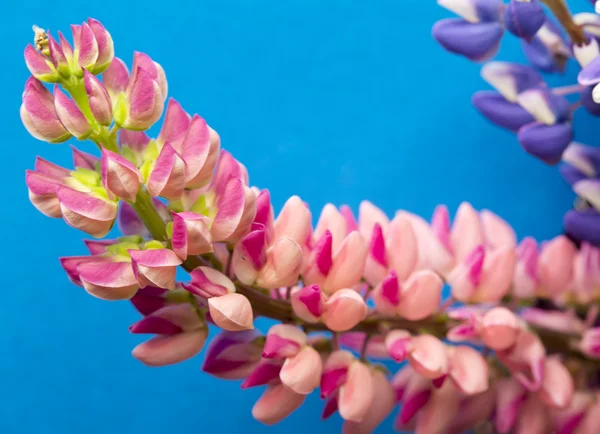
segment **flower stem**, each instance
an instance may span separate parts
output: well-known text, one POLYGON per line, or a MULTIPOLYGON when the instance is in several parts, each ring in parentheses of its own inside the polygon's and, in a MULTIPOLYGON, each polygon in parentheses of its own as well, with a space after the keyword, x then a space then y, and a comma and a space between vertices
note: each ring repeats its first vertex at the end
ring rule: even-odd
POLYGON ((149 193, 144 189, 140 189, 137 193, 135 202, 129 202, 140 218, 154 239, 161 241, 168 241, 165 222, 164 221, 158 212, 149 193))
POLYGON ((587 38, 582 28, 573 21, 572 16, 565 0, 542 0, 553 13, 556 18, 561 24, 568 34, 573 43, 579 46, 583 45, 587 43, 587 38))

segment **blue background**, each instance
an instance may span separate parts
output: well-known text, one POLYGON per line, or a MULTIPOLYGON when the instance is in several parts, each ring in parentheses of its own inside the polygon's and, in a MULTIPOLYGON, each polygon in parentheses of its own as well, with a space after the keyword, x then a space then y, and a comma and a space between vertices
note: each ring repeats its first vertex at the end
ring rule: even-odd
MULTIPOLYGON (((521 237, 530 234, 542 240, 560 233, 562 216, 574 198, 555 170, 524 154, 513 136, 486 123, 468 103, 472 92, 485 87, 474 64, 444 52, 430 37, 430 28, 437 19, 451 15, 429 0, 382 0, 377 2, 318 0, 207 0, 181 1, 104 0, 100 2, 13 0, 3 6, 4 18, 0 28, 2 101, 0 108, 3 165, 0 174, 3 195, 2 302, 0 306, 0 433, 93 433, 308 432, 338 432, 341 421, 335 417, 325 423, 318 421, 322 403, 313 395, 296 414, 270 430, 252 420, 250 410, 260 390, 238 391, 239 384, 215 380, 200 372, 201 357, 171 368, 147 369, 129 355, 138 339, 129 335, 126 327, 139 317, 127 303, 100 302, 68 282, 58 263, 58 256, 83 254, 82 235, 59 221, 43 217, 28 202, 23 170, 32 167, 36 154, 69 166, 71 153, 67 145, 47 145, 28 136, 18 116, 23 83, 29 75, 22 60, 22 50, 32 39, 31 24, 68 32, 68 25, 92 16, 101 20, 113 35, 118 55, 130 63, 133 49, 146 52, 163 65, 169 79, 170 93, 190 112, 199 112, 221 134, 224 146, 248 167, 253 185, 270 188, 277 210, 290 194, 298 194, 317 210, 328 201, 357 207, 363 197, 372 200, 390 214, 401 207, 429 217, 436 203, 446 203, 453 211, 463 199, 493 210, 511 222, 521 237)), ((588 116, 578 111, 576 118, 578 139, 595 144, 588 116)), ((523 60, 515 40, 507 36, 499 59, 523 60)), ((559 83, 574 83, 574 67, 559 83)), ((575 10, 584 7, 588 2, 573 0, 575 10)), ((392 431, 389 421, 379 432, 392 431)))

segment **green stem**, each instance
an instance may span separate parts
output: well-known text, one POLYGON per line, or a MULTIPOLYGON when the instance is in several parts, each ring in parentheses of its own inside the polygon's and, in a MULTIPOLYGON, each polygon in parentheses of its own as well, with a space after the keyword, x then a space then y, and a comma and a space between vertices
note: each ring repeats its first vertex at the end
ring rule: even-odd
POLYGON ((140 189, 137 194, 135 202, 129 202, 140 218, 152 236, 154 238, 159 241, 168 241, 168 238, 165 223, 154 205, 151 195, 144 189, 140 189))

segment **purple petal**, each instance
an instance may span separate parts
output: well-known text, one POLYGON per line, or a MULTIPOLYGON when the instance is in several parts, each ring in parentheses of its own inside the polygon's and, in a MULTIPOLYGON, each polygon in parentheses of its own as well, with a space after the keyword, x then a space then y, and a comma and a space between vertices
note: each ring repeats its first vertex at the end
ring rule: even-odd
POLYGON ((433 30, 433 36, 445 49, 453 53, 462 55, 474 61, 482 61, 494 55, 498 48, 503 32, 503 28, 501 24, 494 22, 478 23, 474 24, 462 19, 445 19, 435 23, 433 30))
POLYGON ((526 111, 518 104, 507 101, 503 96, 496 92, 490 91, 481 91, 474 94, 472 100, 473 105, 491 122, 499 126, 510 130, 516 132, 523 126, 534 121, 533 116, 526 111))
POLYGON ((572 210, 567 213, 564 218, 564 225, 567 232, 568 233, 575 238, 582 241, 587 241, 596 246, 600 246, 600 212, 590 209, 582 211, 572 210))
POLYGON ((516 36, 521 38, 528 39, 532 38, 538 31, 544 23, 546 18, 545 13, 540 3, 536 0, 529 0, 525 1, 519 0, 511 0, 506 7, 504 15, 504 20, 507 30, 516 36))
POLYGON ((563 153, 573 138, 573 132, 571 123, 567 122, 552 125, 548 125, 538 122, 534 122, 521 128, 518 133, 518 138, 519 142, 526 152, 540 159, 550 165, 557 164, 561 159, 563 153))
POLYGON ((594 102, 592 96, 593 86, 588 86, 580 93, 580 100, 583 106, 591 115, 596 116, 600 116, 600 104, 594 102))
POLYGON ((582 69, 578 75, 578 82, 582 85, 592 85, 600 83, 600 57, 597 57, 582 69))

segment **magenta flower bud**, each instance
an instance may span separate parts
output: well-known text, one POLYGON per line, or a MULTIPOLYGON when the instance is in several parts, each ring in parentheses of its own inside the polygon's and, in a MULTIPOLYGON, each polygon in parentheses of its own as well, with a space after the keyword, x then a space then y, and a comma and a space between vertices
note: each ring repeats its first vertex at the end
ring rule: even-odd
POLYGON ((284 361, 277 359, 262 359, 256 366, 256 367, 245 379, 241 386, 242 389, 266 385, 280 382, 279 378, 284 361))
POLYGON ((111 230, 117 215, 118 204, 113 201, 99 197, 93 193, 80 191, 64 186, 57 188, 57 196, 60 203, 61 212, 66 223, 75 228, 83 231, 96 238, 102 238, 111 230))
POLYGON ((158 63, 153 61, 149 56, 143 53, 139 52, 134 52, 134 58, 132 67, 132 71, 134 71, 139 67, 143 68, 151 77, 158 85, 163 98, 163 104, 166 99, 168 92, 168 87, 165 73, 162 67, 158 63))
POLYGON ((367 417, 370 408, 374 400, 376 391, 374 390, 373 383, 369 367, 360 361, 356 360, 349 366, 346 381, 339 389, 338 408, 340 415, 344 420, 360 423, 367 417))
POLYGON ((55 85, 54 90, 55 97, 54 102, 57 115, 60 121, 71 134, 77 138, 84 139, 92 132, 92 127, 76 103, 59 89, 58 85, 55 85))
POLYGON ((108 92, 97 78, 86 70, 84 70, 84 84, 91 110, 98 123, 104 126, 109 126, 112 122, 112 114, 111 101, 108 92))
POLYGON ((136 166, 120 155, 103 148, 101 162, 101 171, 103 184, 106 190, 116 196, 131 201, 135 201, 136 196, 142 182, 142 177, 136 166))
POLYGON ((113 109, 113 115, 116 123, 123 128, 136 131, 148 130, 162 115, 164 106, 164 99, 159 86, 148 71, 139 66, 134 69, 125 93, 120 95, 114 104, 113 109))
MULTIPOLYGON (((238 380, 248 377, 257 367, 261 361, 262 345, 263 338, 254 330, 236 332, 222 331, 213 339, 206 350, 206 354, 202 369, 205 372, 218 378, 238 380)), ((274 378, 278 377, 279 371, 278 371, 274 378)), ((242 385, 243 389, 248 379, 242 385)))
POLYGON ((515 274, 513 280, 513 293, 518 298, 528 298, 533 297, 539 284, 538 267, 539 255, 537 243, 532 237, 527 237, 522 240, 517 249, 517 262, 515 270, 515 274))
POLYGON ((184 161, 181 157, 170 144, 165 144, 155 162, 147 182, 147 188, 151 195, 156 197, 161 196, 170 199, 179 199, 184 191, 185 183, 186 166, 184 161))
POLYGON ((67 140, 71 137, 71 133, 65 128, 59 119, 55 108, 53 95, 47 90, 41 82, 34 78, 31 78, 27 80, 20 110, 21 119, 28 132, 35 138, 52 143, 61 143, 67 140))
POLYGON ((542 26, 546 20, 545 13, 541 4, 536 0, 511 0, 506 7, 504 14, 504 20, 507 30, 516 36, 524 39, 529 40, 535 35, 542 26))
POLYGON ((285 359, 297 355, 301 349, 307 342, 307 337, 305 333, 297 327, 289 324, 278 324, 271 327, 267 335, 262 354, 263 357, 269 359, 275 358, 280 359, 285 359))
POLYGON ((306 395, 298 394, 283 384, 279 383, 274 385, 269 386, 253 407, 252 412, 252 416, 258 421, 266 425, 273 425, 283 420, 299 407, 304 401, 306 395))
POLYGON ((391 357, 397 362, 403 362, 406 358, 411 348, 412 336, 410 333, 405 330, 392 330, 386 334, 385 341, 385 345, 386 349, 391 357))
POLYGON ((429 402, 432 394, 433 386, 431 381, 419 375, 409 366, 400 371, 393 379, 392 383, 395 387, 398 398, 402 401, 402 407, 400 412, 396 421, 396 427, 408 425, 413 420, 415 415, 429 402))
POLYGON ((96 75, 103 73, 110 65, 114 57, 114 44, 111 35, 99 21, 95 19, 89 18, 87 22, 94 36, 97 46, 97 57, 93 66, 87 70, 96 75))
POLYGON ((188 303, 180 303, 182 304, 168 305, 146 316, 142 319, 129 327, 129 331, 134 334, 154 334, 171 336, 202 328, 204 324, 193 306, 188 303))
POLYGON ((132 355, 146 365, 154 367, 172 365, 189 359, 195 356, 202 350, 208 334, 208 328, 201 329, 174 335, 158 335, 143 343, 134 348, 132 355))
POLYGON ((140 250, 128 250, 132 260, 132 268, 140 287, 143 288, 149 285, 161 288, 171 289, 175 289, 175 276, 177 267, 182 264, 181 260, 172 250, 163 248, 162 249, 140 250))
POLYGON ((309 237, 312 231, 312 219, 310 211, 306 204, 297 196, 293 196, 287 200, 276 219, 274 225, 274 238, 278 239, 285 236, 290 238, 296 242, 299 246, 305 245, 306 241, 309 237))
POLYGON ((185 260, 190 255, 197 255, 212 252, 213 248, 209 226, 211 222, 209 218, 203 215, 192 212, 173 213, 173 227, 171 239, 173 249, 178 256, 185 260))
POLYGON ((78 54, 77 62, 80 67, 84 69, 92 69, 97 61, 99 53, 99 48, 94 33, 88 23, 84 23, 81 25, 72 25, 71 28, 73 35, 74 49, 74 53, 78 54))
POLYGON ((25 49, 24 56, 27 67, 33 76, 37 79, 46 82, 53 83, 57 82, 60 78, 58 73, 52 62, 42 54, 35 49, 30 43, 25 49))
POLYGON ((83 287, 83 283, 80 277, 80 275, 77 269, 78 266, 86 262, 92 262, 100 260, 97 256, 71 256, 69 257, 60 257, 59 260, 62 267, 66 273, 69 280, 74 284, 78 286, 83 287))
POLYGON ((331 353, 325 362, 320 384, 321 396, 322 399, 326 398, 332 395, 347 381, 348 369, 354 360, 354 356, 350 352, 342 350, 338 350, 331 353))
POLYGON ((118 100, 120 94, 125 93, 129 83, 129 72, 124 62, 115 56, 108 67, 104 72, 102 76, 102 82, 107 91, 114 106, 118 100))
POLYGON ((321 236, 313 247, 303 273, 305 283, 312 284, 323 284, 333 264, 332 252, 333 244, 333 237, 330 231, 326 230, 321 236))
POLYGON ((368 312, 368 308, 362 296, 352 289, 342 289, 335 292, 329 299, 325 301, 325 311, 323 315, 323 320, 329 329, 337 332, 350 330, 366 317, 368 312))
POLYGON ((113 262, 108 259, 100 259, 93 261, 85 261, 77 265, 77 271, 80 281, 87 292, 98 298, 108 300, 124 300, 132 298, 138 289, 138 283, 133 272, 130 262, 113 262))
POLYGON ((291 298, 291 302, 294 312, 297 316, 305 321, 312 323, 317 323, 325 311, 325 303, 326 297, 321 290, 318 285, 307 285, 292 291, 291 298))
POLYGON ((232 260, 232 269, 237 278, 243 283, 248 284, 252 284, 257 278, 260 271, 267 261, 265 232, 264 228, 258 228, 248 234, 235 244, 232 260))
POLYGON ((162 127, 158 137, 156 141, 159 146, 169 143, 177 150, 181 153, 182 149, 182 145, 190 126, 191 118, 189 114, 185 112, 179 103, 171 97, 168 103, 162 127))
POLYGON ((72 150, 73 164, 75 168, 82 168, 94 171, 97 171, 100 163, 100 159, 94 155, 84 152, 80 150, 74 146, 71 146, 72 150))
POLYGON ((186 186, 189 188, 199 188, 205 186, 211 181, 214 169, 217 163, 219 157, 220 139, 217 133, 207 125, 206 121, 198 115, 194 115, 183 141, 182 145, 182 156, 186 163, 187 168, 186 177, 186 186))
POLYGON ((437 311, 439 305, 441 300, 441 293, 444 283, 437 273, 427 270, 414 272, 411 276, 403 285, 400 294, 400 299, 397 312, 402 316, 412 321, 423 319, 437 311))

